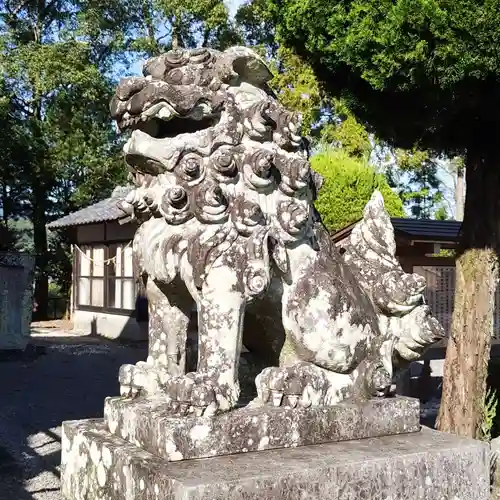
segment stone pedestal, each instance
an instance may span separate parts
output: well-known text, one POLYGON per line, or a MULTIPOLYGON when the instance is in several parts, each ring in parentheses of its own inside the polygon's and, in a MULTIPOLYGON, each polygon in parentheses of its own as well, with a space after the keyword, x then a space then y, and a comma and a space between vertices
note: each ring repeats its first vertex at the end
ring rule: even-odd
POLYGON ((489 498, 488 445, 425 429, 415 433, 301 447, 169 463, 107 432, 102 421, 68 422, 64 425, 62 486, 64 498, 71 500, 264 500, 357 500, 365 498, 372 500, 485 500, 489 498))
POLYGON ((308 445, 414 432, 420 429, 418 400, 402 397, 384 399, 374 399, 361 404, 343 403, 329 407, 319 407, 305 409, 267 406, 241 408, 215 417, 174 417, 168 415, 169 405, 164 399, 140 398, 134 400, 119 398, 106 398, 103 421, 111 433, 167 461, 175 461, 308 445))
POLYGON ((104 419, 64 422, 62 441, 62 491, 66 500, 250 500, 254 499, 307 500, 405 499, 418 500, 487 500, 489 493, 488 445, 425 429, 421 430, 418 421, 418 402, 407 398, 376 400, 360 405, 343 404, 324 409, 245 408, 215 417, 168 417, 160 400, 108 398, 104 419), (219 455, 194 461, 190 458, 219 455))

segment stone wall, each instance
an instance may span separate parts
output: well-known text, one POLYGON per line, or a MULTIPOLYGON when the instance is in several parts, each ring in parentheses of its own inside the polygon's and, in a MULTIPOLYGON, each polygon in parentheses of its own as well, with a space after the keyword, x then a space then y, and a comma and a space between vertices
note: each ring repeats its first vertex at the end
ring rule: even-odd
POLYGON ((34 257, 26 254, 0 252, 0 349, 24 349, 28 343, 30 332, 30 327, 33 305, 33 279, 34 257))

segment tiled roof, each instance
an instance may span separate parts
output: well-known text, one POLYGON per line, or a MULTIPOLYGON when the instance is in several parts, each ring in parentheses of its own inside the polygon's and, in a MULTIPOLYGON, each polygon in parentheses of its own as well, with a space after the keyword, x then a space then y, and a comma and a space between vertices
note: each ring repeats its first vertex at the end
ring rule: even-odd
POLYGON ((114 189, 111 197, 72 213, 52 222, 47 225, 48 229, 59 229, 87 224, 117 220, 125 214, 116 206, 118 200, 124 197, 132 190, 132 186, 120 186, 114 189))
MULTIPOLYGON (((92 205, 70 214, 48 224, 48 229, 56 229, 87 224, 116 220, 125 214, 118 209, 116 205, 118 200, 126 196, 133 188, 130 186, 118 186, 113 192, 111 197, 92 205)), ((431 239, 443 241, 457 241, 461 225, 461 222, 452 220, 444 220, 446 221, 403 218, 391 218, 391 221, 396 231, 406 233, 414 239, 431 239)), ((333 240, 338 240, 347 236, 355 223, 350 225, 336 232, 333 236, 333 240)))
MULTIPOLYGON (((401 218, 390 218, 396 233, 403 233, 414 240, 423 240, 448 242, 453 242, 458 240, 461 222, 453 220, 432 220, 401 218)), ((338 231, 332 235, 333 241, 340 241, 349 235, 352 229, 357 222, 355 222, 338 231)))
POLYGON ((390 218, 395 229, 411 235, 413 237, 423 239, 437 239, 445 241, 454 241, 458 239, 461 226, 461 222, 453 220, 429 220, 419 219, 397 218, 390 218))

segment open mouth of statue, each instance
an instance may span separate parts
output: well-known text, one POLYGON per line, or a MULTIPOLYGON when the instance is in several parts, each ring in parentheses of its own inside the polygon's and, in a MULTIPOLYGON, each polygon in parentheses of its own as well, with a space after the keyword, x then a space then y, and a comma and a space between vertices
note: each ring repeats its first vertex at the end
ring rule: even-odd
POLYGON ((163 140, 182 138, 182 134, 194 135, 215 126, 220 122, 222 113, 222 105, 213 107, 208 101, 199 100, 186 112, 180 113, 165 100, 160 100, 146 107, 139 113, 134 114, 130 111, 125 111, 117 121, 120 131, 131 131, 132 135, 124 148, 125 160, 131 170, 145 174, 157 175, 165 170, 162 160, 162 150, 168 145, 156 142, 163 140))
POLYGON ((181 134, 192 134, 215 126, 220 120, 220 110, 212 110, 210 104, 203 102, 199 102, 192 108, 190 112, 183 116, 179 115, 174 108, 164 101, 152 105, 138 115, 132 115, 128 112, 125 112, 118 124, 121 131, 130 131, 139 130, 144 133, 155 139, 161 139, 172 138, 181 134))

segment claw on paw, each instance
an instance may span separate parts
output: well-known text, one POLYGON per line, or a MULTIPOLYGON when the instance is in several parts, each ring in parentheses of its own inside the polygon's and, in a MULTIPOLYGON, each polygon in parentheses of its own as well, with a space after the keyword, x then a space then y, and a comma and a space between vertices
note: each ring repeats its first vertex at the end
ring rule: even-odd
POLYGON ((136 398, 139 393, 139 389, 140 388, 129 385, 120 385, 120 393, 121 397, 130 398, 136 398))
POLYGON ((324 404, 328 388, 328 382, 322 369, 308 363, 300 363, 290 367, 279 368, 273 367, 264 369, 256 379, 258 398, 261 404, 269 404, 277 407, 282 406, 294 408, 298 406, 302 407, 317 406, 324 404))
POLYGON ((233 385, 225 384, 219 384, 211 377, 203 374, 195 373, 187 373, 189 374, 175 377, 169 377, 162 386, 161 391, 172 401, 172 412, 181 415, 186 415, 193 414, 197 416, 209 416, 232 409, 235 406, 239 396, 239 387, 237 383, 233 385))

